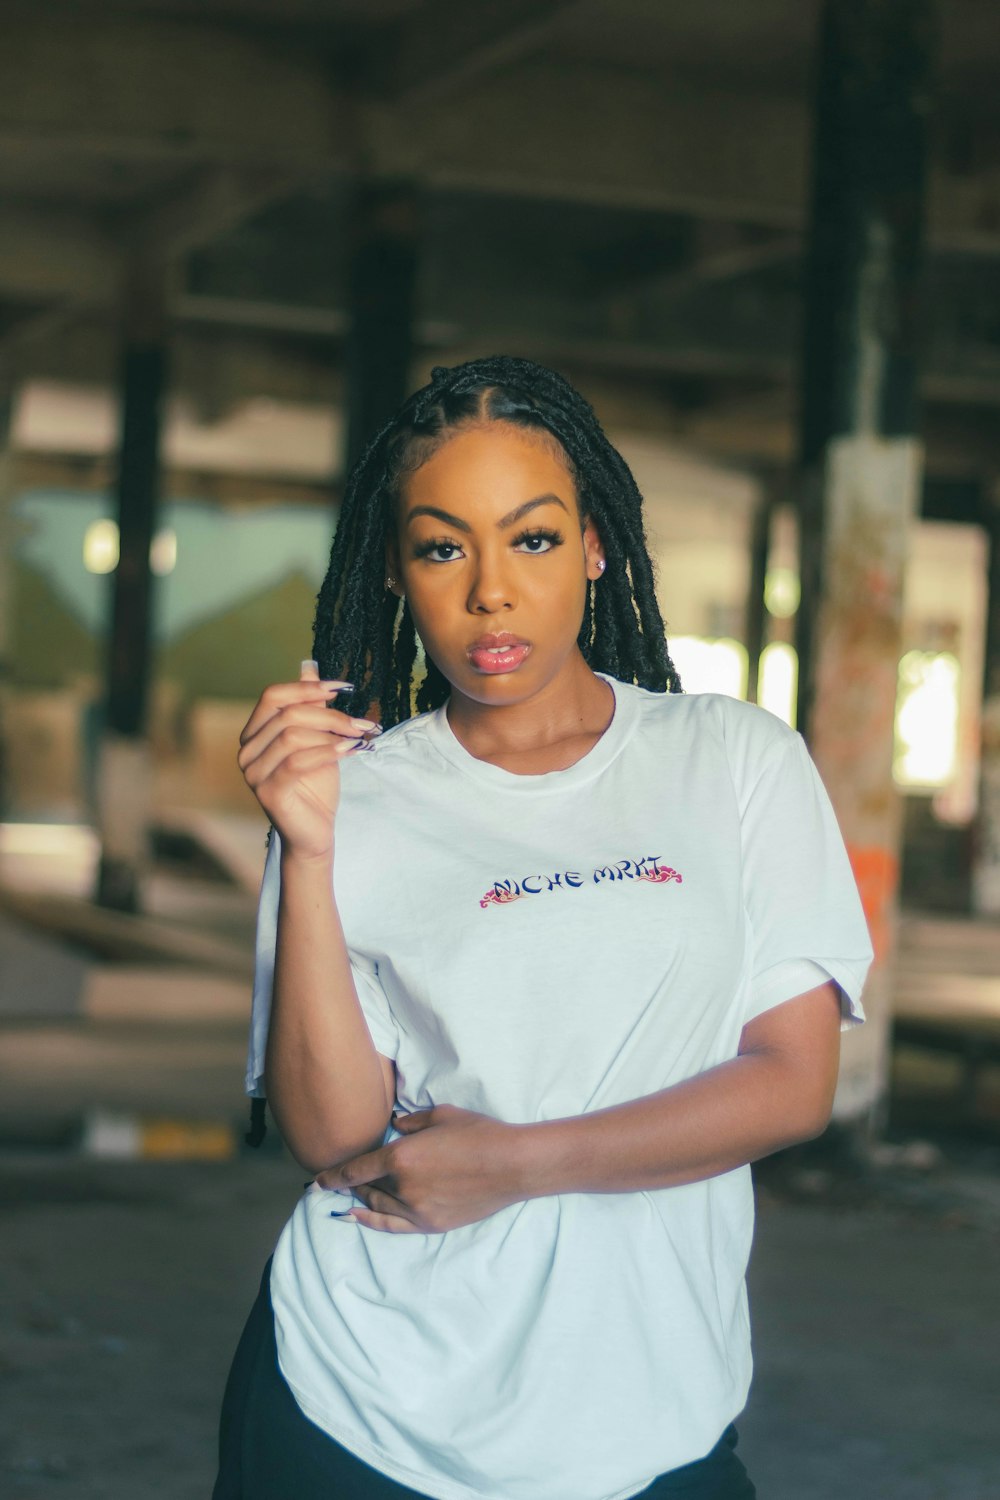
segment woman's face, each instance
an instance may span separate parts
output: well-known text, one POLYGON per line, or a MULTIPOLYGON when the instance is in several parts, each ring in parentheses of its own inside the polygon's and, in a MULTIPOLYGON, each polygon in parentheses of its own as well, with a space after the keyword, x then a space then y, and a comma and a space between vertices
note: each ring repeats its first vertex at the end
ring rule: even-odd
POLYGON ((406 598, 426 653, 457 690, 480 703, 511 703, 530 696, 552 679, 576 651, 589 578, 599 578, 600 539, 592 522, 581 528, 576 488, 557 440, 501 421, 461 429, 444 443, 401 487, 396 545, 388 550, 389 571, 406 598), (480 654, 473 649, 482 636, 509 633, 527 645, 500 656, 480 654))

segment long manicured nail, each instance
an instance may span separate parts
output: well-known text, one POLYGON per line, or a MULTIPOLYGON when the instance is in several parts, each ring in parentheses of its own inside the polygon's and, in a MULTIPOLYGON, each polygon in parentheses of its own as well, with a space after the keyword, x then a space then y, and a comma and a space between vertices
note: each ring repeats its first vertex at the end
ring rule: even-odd
POLYGON ((317 685, 328 690, 334 690, 353 689, 355 685, 351 682, 335 680, 324 682, 317 685))
POLYGON ((377 730, 381 733, 381 727, 375 721, 359 718, 351 718, 349 721, 352 727, 362 731, 370 731, 377 730))

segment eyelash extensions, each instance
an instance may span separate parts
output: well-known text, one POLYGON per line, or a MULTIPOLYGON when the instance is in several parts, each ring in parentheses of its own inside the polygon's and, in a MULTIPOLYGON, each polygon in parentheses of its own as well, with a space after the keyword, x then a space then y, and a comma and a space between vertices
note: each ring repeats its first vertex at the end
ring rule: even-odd
MULTIPOLYGON (((549 551, 563 542, 563 536, 557 531, 546 528, 532 528, 519 533, 513 540, 512 545, 519 545, 526 540, 543 539, 550 543, 549 551)), ((443 537, 422 542, 414 548, 414 557, 421 558, 440 547, 458 548, 459 544, 447 538, 443 537)), ((540 556, 545 554, 538 552, 530 555, 540 556)), ((439 558, 431 561, 441 561, 439 558)))

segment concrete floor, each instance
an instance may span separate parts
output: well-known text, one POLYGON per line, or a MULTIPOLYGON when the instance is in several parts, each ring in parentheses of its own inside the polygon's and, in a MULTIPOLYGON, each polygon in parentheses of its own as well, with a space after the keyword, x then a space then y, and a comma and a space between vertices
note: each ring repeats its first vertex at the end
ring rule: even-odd
POLYGON ((865 1205, 763 1203, 750 1279, 757 1373, 743 1427, 745 1459, 765 1500, 996 1500, 1000 1495, 1000 1445, 997 1434, 1000 1192, 986 1213, 956 1205, 939 1184, 910 1207, 879 1201, 877 1189, 865 1205))

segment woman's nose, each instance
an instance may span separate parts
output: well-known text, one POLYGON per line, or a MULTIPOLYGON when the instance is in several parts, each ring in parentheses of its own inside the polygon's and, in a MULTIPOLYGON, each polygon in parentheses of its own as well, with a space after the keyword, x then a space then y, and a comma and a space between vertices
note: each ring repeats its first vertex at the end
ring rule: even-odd
POLYGON ((504 607, 513 608, 516 604, 516 592, 513 579, 500 560, 481 558, 470 588, 469 609, 493 612, 504 607))

